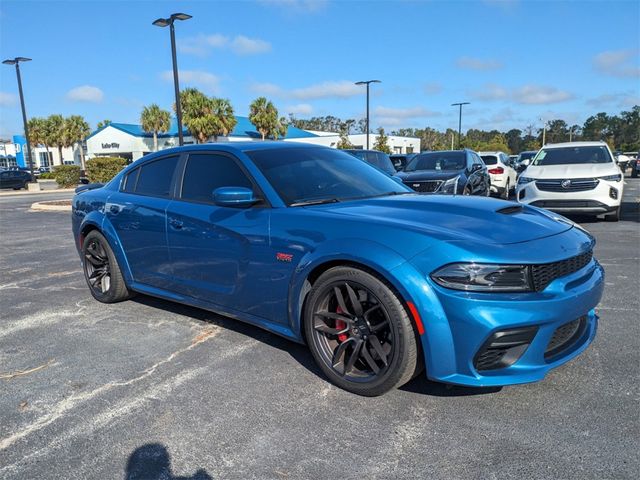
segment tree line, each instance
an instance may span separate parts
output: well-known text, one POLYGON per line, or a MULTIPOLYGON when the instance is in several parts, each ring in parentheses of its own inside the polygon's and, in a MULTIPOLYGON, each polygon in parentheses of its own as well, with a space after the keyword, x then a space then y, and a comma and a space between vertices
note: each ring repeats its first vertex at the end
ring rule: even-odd
MULTIPOLYGON (((228 99, 207 96, 195 88, 188 88, 180 92, 180 101, 183 123, 197 143, 203 143, 212 138, 216 142, 219 136, 228 136, 233 130, 237 123, 233 106, 228 99)), ((250 105, 249 119, 263 139, 277 139, 286 135, 288 124, 285 118, 280 117, 277 109, 272 102, 264 97, 258 97, 250 105)), ((141 127, 144 131, 153 134, 154 152, 158 149, 158 135, 169 131, 171 124, 171 115, 168 110, 164 110, 156 104, 152 104, 143 108, 140 118, 141 127)), ((173 108, 175 113, 176 107, 174 103, 173 108)))

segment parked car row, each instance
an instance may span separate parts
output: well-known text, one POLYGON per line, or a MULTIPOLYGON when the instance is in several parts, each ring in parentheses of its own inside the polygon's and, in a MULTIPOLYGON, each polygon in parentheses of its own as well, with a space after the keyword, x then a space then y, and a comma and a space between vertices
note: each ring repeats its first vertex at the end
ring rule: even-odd
POLYGON ((0 189, 6 189, 11 188, 15 190, 26 189, 28 184, 32 181, 32 178, 30 172, 18 168, 13 169, 9 169, 0 171, 0 189))

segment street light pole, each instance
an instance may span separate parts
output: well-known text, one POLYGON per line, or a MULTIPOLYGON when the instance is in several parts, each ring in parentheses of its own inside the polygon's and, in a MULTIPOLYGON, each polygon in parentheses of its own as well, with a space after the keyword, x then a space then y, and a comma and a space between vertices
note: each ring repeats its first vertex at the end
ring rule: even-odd
POLYGON ((460 148, 461 142, 461 126, 462 110, 462 106, 464 105, 468 105, 471 103, 469 102, 459 102, 461 103, 455 103, 450 105, 453 106, 459 106, 459 118, 458 139, 458 148, 460 148))
POLYGON ((369 90, 371 83, 382 83, 378 80, 369 80, 367 81, 359 81, 354 84, 359 85, 366 85, 366 149, 369 150, 369 138, 370 126, 369 122, 370 118, 369 113, 369 99, 370 95, 369 90))
POLYGON ((543 133, 542 142, 542 146, 543 148, 546 143, 546 130, 547 124, 542 118, 538 119, 543 122, 543 133))
POLYGON ((17 58, 4 60, 2 63, 8 65, 15 65, 21 108, 23 120, 23 125, 27 148, 27 152, 31 177, 32 182, 34 178, 33 161, 29 136, 27 119, 23 93, 19 63, 24 62, 31 61, 31 58, 21 57, 15 57, 17 58))
POLYGON ((174 83, 174 91, 175 97, 177 122, 179 145, 184 145, 182 123, 182 112, 180 98, 179 82, 175 39, 174 20, 186 20, 192 18, 192 16, 182 13, 174 13, 168 18, 160 18, 154 21, 152 24, 159 27, 170 26, 170 34, 172 54, 173 75, 174 83))

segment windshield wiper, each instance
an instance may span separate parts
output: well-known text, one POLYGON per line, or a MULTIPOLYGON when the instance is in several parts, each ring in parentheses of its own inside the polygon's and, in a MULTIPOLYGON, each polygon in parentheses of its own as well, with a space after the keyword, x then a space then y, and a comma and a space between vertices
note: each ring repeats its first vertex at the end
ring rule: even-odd
POLYGON ((337 203, 341 201, 337 198, 333 197, 334 198, 313 199, 302 201, 298 201, 290 204, 291 207, 302 206, 316 205, 332 203, 337 203))

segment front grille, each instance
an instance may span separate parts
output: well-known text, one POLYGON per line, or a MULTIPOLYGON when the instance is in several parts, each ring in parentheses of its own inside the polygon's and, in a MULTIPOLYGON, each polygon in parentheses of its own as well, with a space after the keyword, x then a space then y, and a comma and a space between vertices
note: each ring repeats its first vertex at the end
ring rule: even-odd
POLYGON ((476 369, 480 371, 485 370, 489 370, 497 368, 500 368, 502 357, 507 353, 507 349, 487 349, 479 355, 476 360, 475 365, 476 369))
POLYGON ((542 191, 555 192, 579 192, 593 190, 598 184, 600 180, 593 178, 585 178, 581 179, 551 179, 537 180, 535 183, 537 188, 542 191))
POLYGON ((577 256, 561 261, 545 264, 531 265, 531 271, 533 286, 535 291, 542 291, 553 281, 558 278, 571 274, 585 267, 592 259, 593 252, 590 249, 589 251, 577 256))
POLYGON ((431 193, 437 191, 443 182, 444 181, 438 180, 431 181, 405 181, 404 183, 415 191, 425 193, 431 193))
POLYGON ((607 205, 597 201, 591 200, 541 200, 532 202, 531 205, 542 208, 551 208, 549 209, 558 208, 607 208, 607 205))
POLYGON ((545 350, 544 357, 547 360, 557 355, 571 346, 582 336, 587 324, 587 316, 583 316, 557 328, 554 332, 545 350))

